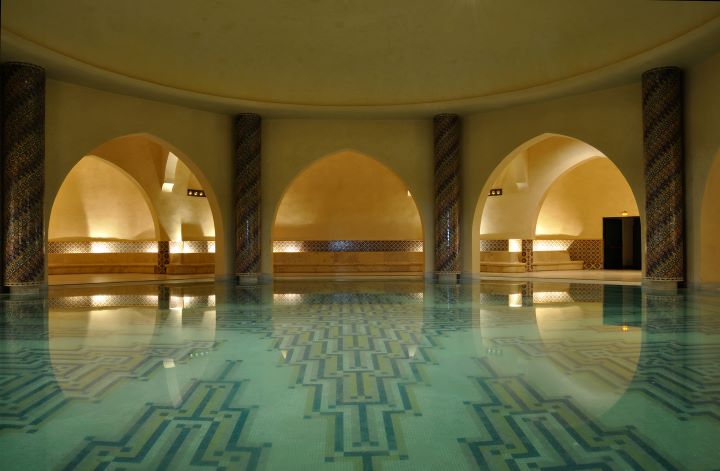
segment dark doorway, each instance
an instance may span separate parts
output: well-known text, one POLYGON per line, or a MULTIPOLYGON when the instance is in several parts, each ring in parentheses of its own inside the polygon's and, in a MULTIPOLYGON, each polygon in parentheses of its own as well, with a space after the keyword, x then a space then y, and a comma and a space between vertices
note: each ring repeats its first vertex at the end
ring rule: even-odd
POLYGON ((604 269, 626 269, 641 270, 641 246, 640 219, 637 215, 633 217, 609 217, 603 218, 604 263, 604 269))

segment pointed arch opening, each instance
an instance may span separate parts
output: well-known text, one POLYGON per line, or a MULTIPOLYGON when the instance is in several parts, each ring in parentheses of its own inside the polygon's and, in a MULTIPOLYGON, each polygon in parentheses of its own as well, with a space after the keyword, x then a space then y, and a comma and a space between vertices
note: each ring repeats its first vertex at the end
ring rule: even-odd
POLYGON ((408 185, 391 170, 373 158, 353 150, 343 150, 324 157, 314 162, 297 175, 286 189, 276 209, 272 231, 273 249, 273 269, 275 274, 348 274, 365 275, 372 274, 420 276, 423 272, 423 228, 420 214, 408 185))
POLYGON ((635 270, 621 275, 640 279, 642 244, 639 209, 633 191, 620 170, 603 152, 587 143, 572 137, 548 133, 530 139, 504 158, 488 179, 476 206, 473 224, 473 272, 520 273, 551 271, 574 277, 597 277, 600 273, 587 273, 592 270, 612 269, 635 270))
MULTIPOLYGON (((216 272, 215 254, 224 251, 224 243, 215 236, 223 234, 218 203, 214 192, 196 166, 178 149, 157 137, 142 133, 123 136, 108 140, 81 157, 67 175, 54 198, 48 226, 48 265, 49 283, 54 284, 52 275, 141 274, 146 278, 183 277, 206 277, 216 272)), ((84 282, 81 278, 72 282, 84 282)))

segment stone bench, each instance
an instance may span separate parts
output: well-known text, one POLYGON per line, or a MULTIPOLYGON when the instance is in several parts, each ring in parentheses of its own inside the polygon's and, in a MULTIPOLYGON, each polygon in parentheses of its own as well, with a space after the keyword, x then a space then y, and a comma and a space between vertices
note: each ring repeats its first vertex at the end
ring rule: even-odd
POLYGON ((482 251, 480 254, 480 272, 511 273, 521 273, 526 271, 525 264, 520 259, 520 252, 498 251, 482 251))
POLYGON ((61 254, 48 254, 48 275, 64 274, 129 273, 155 273, 157 264, 157 253, 65 253, 61 254))
POLYGON ((563 250, 561 251, 535 251, 533 254, 533 264, 532 262, 533 271, 546 271, 569 270, 582 270, 584 265, 584 261, 578 260, 574 261, 570 259, 569 251, 563 250))
POLYGON ((420 252, 280 252, 274 254, 274 273, 422 273, 424 262, 424 254, 420 252))
POLYGON ((170 262, 166 268, 166 274, 211 274, 215 272, 215 253, 174 253, 170 255, 170 262))

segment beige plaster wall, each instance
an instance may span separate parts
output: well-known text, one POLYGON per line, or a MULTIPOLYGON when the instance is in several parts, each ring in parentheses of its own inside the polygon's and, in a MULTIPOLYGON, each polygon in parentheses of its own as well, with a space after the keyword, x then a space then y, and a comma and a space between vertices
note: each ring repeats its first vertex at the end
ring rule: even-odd
POLYGON ((263 244, 262 261, 262 272, 272 273, 272 225, 281 200, 285 192, 297 175, 317 160, 344 151, 350 151, 372 157, 392 171, 410 190, 419 211, 425 244, 425 267, 433 267, 433 192, 432 123, 430 119, 403 120, 284 119, 265 119, 263 123, 262 194, 262 218, 261 235, 263 244))
POLYGON ((69 173, 62 186, 53 205, 48 228, 48 240, 79 239, 109 239, 156 240, 156 226, 151 209, 148 204, 147 196, 136 182, 126 173, 107 161, 94 156, 86 156, 69 173))
MULTIPOLYGON (((216 275, 226 275, 232 272, 232 252, 226 249, 226 244, 234 245, 232 194, 232 182, 233 172, 231 118, 225 115, 111 93, 49 79, 46 86, 46 168, 45 219, 49 221, 53 201, 66 175, 80 159, 102 144, 114 138, 141 133, 149 137, 160 148, 172 150, 196 176, 208 195, 207 202, 213 214, 216 238, 216 275)), ((156 167, 157 177, 158 184, 162 174, 156 167)))
POLYGON ((601 239, 603 235, 602 217, 620 217, 623 211, 627 211, 627 216, 638 216, 639 212, 633 195, 626 181, 616 167, 607 158, 598 158, 584 162, 560 177, 550 188, 539 211, 535 233, 536 238, 581 239, 601 239))
POLYGON ((686 104, 685 108, 686 150, 686 208, 688 280, 695 284, 703 284, 720 285, 720 202, 720 166, 718 162, 720 158, 720 85, 720 54, 716 54, 704 62, 687 70, 685 76, 686 104))
POLYGON ((423 236, 420 216, 404 182, 387 168, 373 159, 354 152, 344 151, 318 161, 302 172, 291 184, 280 203, 273 229, 273 240, 421 240, 423 236))
POLYGON ((464 118, 462 179, 463 185, 461 244, 462 250, 462 269, 464 273, 477 272, 479 267, 479 255, 480 223, 487 193, 499 175, 491 175, 501 162, 516 151, 530 146, 549 133, 573 137, 592 146, 608 157, 618 168, 627 180, 634 194, 643 217, 644 198, 642 136, 641 89, 638 83, 596 92, 470 115, 464 118))

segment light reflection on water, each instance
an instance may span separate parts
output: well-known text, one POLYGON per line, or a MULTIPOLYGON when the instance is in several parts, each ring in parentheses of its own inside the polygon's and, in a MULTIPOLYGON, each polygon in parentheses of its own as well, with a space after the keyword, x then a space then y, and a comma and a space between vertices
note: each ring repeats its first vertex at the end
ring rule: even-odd
POLYGON ((637 287, 559 283, 496 282, 449 285, 414 282, 286 282, 253 287, 201 284, 52 290, 48 298, 3 298, 0 361, 0 463, 3 469, 522 469, 593 467, 600 469, 716 469, 720 459, 715 441, 720 429, 720 296, 698 292, 663 294, 643 292, 637 287))

